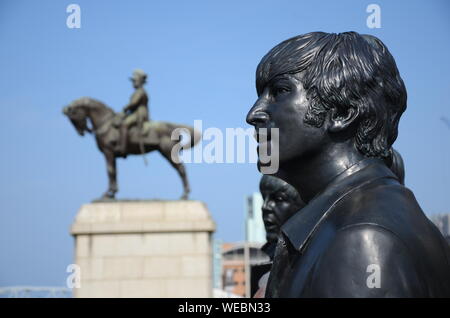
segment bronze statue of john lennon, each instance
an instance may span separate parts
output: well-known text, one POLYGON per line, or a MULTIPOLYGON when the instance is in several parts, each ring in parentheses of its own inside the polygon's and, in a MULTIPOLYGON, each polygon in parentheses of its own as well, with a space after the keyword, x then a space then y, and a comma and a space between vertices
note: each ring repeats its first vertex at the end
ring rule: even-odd
MULTIPOLYGON (((288 219, 281 227, 265 297, 450 297, 450 249, 444 238, 423 212, 413 194, 389 168, 392 164, 392 146, 397 137, 399 120, 406 107, 407 93, 393 57, 383 42, 373 36, 349 32, 337 34, 314 32, 291 38, 277 45, 264 56, 257 68, 256 84, 258 99, 247 115, 247 122, 255 127, 258 143, 264 142, 271 147, 272 142, 260 141, 260 132, 278 128, 279 170, 274 174, 295 188, 306 205, 288 219)), ((261 159, 257 166, 261 169, 265 164, 261 159)))
POLYGON ((185 168, 177 153, 173 153, 172 149, 179 144, 181 140, 172 140, 172 134, 176 128, 183 130, 190 139, 181 149, 187 149, 194 146, 201 140, 201 134, 190 126, 160 121, 150 121, 148 114, 148 96, 143 87, 148 76, 141 70, 136 70, 131 79, 135 91, 131 97, 129 104, 124 107, 124 112, 116 113, 110 108, 101 102, 92 98, 85 97, 75 100, 63 109, 63 113, 68 116, 78 133, 83 136, 85 132, 94 133, 99 150, 104 154, 106 160, 109 183, 107 191, 103 194, 102 199, 113 199, 118 189, 116 167, 116 158, 147 153, 156 150, 164 156, 177 171, 182 180, 184 190, 181 198, 187 200, 190 190, 185 168), (91 128, 87 125, 89 121, 91 128))

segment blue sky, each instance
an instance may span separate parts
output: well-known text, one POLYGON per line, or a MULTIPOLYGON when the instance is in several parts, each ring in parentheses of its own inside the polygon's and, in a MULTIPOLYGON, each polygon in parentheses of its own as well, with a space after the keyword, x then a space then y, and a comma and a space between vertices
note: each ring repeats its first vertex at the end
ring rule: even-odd
MULTIPOLYGON (((406 183, 414 192, 421 206, 428 214, 450 212, 450 128, 441 120, 442 116, 450 118, 450 37, 449 1, 241 1, 234 0, 222 1, 93 1, 4 1, 0 2, 0 144, 3 154, 0 158, 0 285, 64 285, 67 265, 73 262, 73 240, 68 231, 79 207, 101 194, 106 188, 107 180, 104 161, 91 136, 80 138, 60 110, 73 99, 83 96, 95 97, 119 111, 126 103, 132 91, 128 77, 134 68, 142 68, 150 74, 146 88, 151 97, 150 112, 154 119, 190 124, 201 118, 204 127, 232 128, 239 127, 248 128, 244 118, 256 99, 254 76, 259 59, 274 45, 292 36, 313 31, 342 32, 352 30, 379 36, 394 56, 408 90, 408 109, 400 121, 399 137, 394 146, 403 154, 406 167, 406 183), (381 29, 368 29, 366 8, 371 2, 381 6, 381 29), (72 2, 81 6, 81 29, 68 29, 66 8, 72 2)), ((259 174, 254 164, 189 164, 187 168, 193 191, 191 197, 206 202, 218 226, 216 237, 228 241, 243 240, 244 197, 258 189, 259 174)), ((175 172, 157 152, 148 156, 149 166, 145 167, 141 157, 118 161, 119 198, 151 198, 174 199, 181 195, 181 183, 175 172)))

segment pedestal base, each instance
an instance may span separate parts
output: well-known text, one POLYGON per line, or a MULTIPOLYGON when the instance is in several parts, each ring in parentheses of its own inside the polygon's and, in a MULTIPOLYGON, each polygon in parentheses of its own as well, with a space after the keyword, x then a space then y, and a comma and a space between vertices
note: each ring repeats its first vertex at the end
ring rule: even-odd
POLYGON ((75 263, 79 265, 81 270, 81 288, 74 290, 74 297, 212 297, 212 252, 211 235, 216 228, 205 205, 198 201, 118 201, 87 204, 82 206, 72 227, 71 233, 75 238, 75 263))

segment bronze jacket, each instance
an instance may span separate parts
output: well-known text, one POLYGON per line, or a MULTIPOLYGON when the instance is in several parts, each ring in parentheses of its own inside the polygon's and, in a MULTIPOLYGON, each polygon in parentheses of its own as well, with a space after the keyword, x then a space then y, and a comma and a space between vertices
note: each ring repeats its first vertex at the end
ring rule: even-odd
POLYGON ((265 297, 450 297, 450 248, 438 229, 432 224, 424 214, 411 191, 400 184, 392 172, 379 159, 366 159, 340 175, 320 193, 283 225, 275 253, 275 257, 265 297))

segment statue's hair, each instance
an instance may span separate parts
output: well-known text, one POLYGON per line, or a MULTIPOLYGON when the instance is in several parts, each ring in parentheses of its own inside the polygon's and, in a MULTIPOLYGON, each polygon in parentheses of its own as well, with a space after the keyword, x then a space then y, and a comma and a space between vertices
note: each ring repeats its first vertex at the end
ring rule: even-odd
POLYGON ((260 189, 261 191, 263 187, 268 184, 272 184, 276 190, 276 191, 280 190, 284 191, 289 198, 291 198, 294 203, 299 206, 303 206, 304 202, 302 201, 301 197, 297 191, 293 186, 281 179, 277 177, 270 175, 264 175, 261 177, 260 184, 260 189))
POLYGON ((304 119, 305 123, 318 127, 323 125, 327 112, 331 109, 335 109, 338 114, 346 114, 351 107, 359 112, 358 124, 354 138, 357 149, 366 156, 386 158, 390 155, 390 148, 397 137, 399 120, 406 107, 407 95, 405 86, 400 76, 394 59, 384 44, 378 38, 368 35, 361 35, 355 32, 349 32, 337 34, 318 32, 314 32, 291 38, 277 45, 265 55, 257 67, 256 78, 256 85, 258 96, 262 93, 266 85, 277 76, 287 74, 298 74, 310 104, 304 119))

